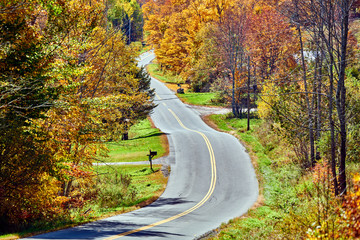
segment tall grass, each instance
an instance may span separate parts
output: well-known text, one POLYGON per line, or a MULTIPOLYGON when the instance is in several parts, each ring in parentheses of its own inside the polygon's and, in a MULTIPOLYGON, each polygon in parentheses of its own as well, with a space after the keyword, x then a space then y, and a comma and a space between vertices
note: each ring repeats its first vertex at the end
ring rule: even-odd
POLYGON ((209 118, 222 130, 231 133, 239 138, 242 143, 246 146, 253 161, 253 164, 256 170, 260 184, 260 197, 256 204, 257 208, 252 209, 243 217, 231 220, 228 224, 224 224, 218 229, 219 233, 210 239, 279 239, 285 236, 276 227, 283 218, 285 213, 289 211, 291 206, 298 203, 298 199, 296 193, 291 185, 301 174, 300 170, 293 164, 284 165, 268 156, 278 150, 279 142, 278 138, 267 139, 264 122, 258 119, 251 119, 251 130, 246 132, 247 123, 247 119, 238 119, 223 115, 213 115, 209 118))
POLYGON ((148 165, 112 166, 110 165, 106 166, 94 166, 94 177, 85 180, 88 184, 82 184, 78 181, 74 181, 72 194, 73 200, 68 204, 69 214, 50 222, 37 222, 24 231, 12 234, 0 235, 0 238, 11 239, 15 239, 21 237, 32 236, 32 235, 64 228, 74 226, 102 218, 135 210, 151 203, 159 197, 165 189, 167 181, 160 170, 161 165, 153 165, 154 171, 151 171, 148 165), (81 198, 76 198, 77 194, 81 194, 81 198))
POLYGON ((96 166, 95 169, 97 175, 94 179, 94 188, 97 192, 97 197, 85 208, 91 208, 98 209, 99 214, 104 213, 115 212, 117 213, 130 211, 139 208, 138 204, 142 202, 151 200, 152 201, 159 197, 164 190, 166 186, 167 179, 162 174, 160 170, 160 165, 154 165, 154 172, 150 169, 148 165, 135 165, 131 166, 96 166))
MULTIPOLYGON (((221 115, 214 115, 209 118, 222 130, 229 132, 235 135, 245 144, 254 164, 260 184, 260 197, 254 208, 250 210, 245 216, 234 219, 228 223, 222 225, 210 239, 304 239, 310 235, 315 236, 319 239, 330 239, 326 236, 334 236, 334 232, 340 229, 339 220, 337 200, 333 198, 326 181, 315 182, 319 173, 326 175, 326 170, 319 171, 313 170, 305 171, 296 163, 294 154, 288 144, 278 136, 272 133, 270 125, 260 120, 252 120, 252 131, 245 131, 246 119, 236 119, 221 115)), ((359 163, 349 163, 349 171, 353 170, 358 171, 359 163)))

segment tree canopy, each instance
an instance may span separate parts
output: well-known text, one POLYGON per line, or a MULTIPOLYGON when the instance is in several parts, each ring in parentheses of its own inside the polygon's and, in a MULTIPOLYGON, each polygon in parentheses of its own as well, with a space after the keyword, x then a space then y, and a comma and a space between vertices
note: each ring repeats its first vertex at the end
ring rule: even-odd
MULTIPOLYGON (((243 111, 256 105, 258 116, 268 123, 273 131, 291 146, 295 159, 302 171, 311 171, 319 164, 327 163, 329 179, 334 198, 346 195, 348 188, 347 164, 351 161, 359 161, 358 150, 359 124, 355 122, 358 117, 358 99, 357 94, 359 78, 357 58, 358 50, 357 42, 358 36, 350 30, 350 22, 357 26, 358 20, 350 18, 359 14, 353 11, 358 5, 358 1, 317 0, 313 1, 291 0, 274 1, 270 0, 258 1, 228 0, 213 1, 201 0, 180 1, 170 0, 150 0, 144 6, 145 25, 144 29, 147 42, 154 47, 158 62, 163 71, 168 71, 181 76, 194 92, 216 90, 232 108, 233 116, 242 118, 243 111)), ((324 235, 319 234, 326 228, 320 225, 319 230, 313 230, 321 236, 336 236, 329 232, 324 235)), ((326 224, 326 218, 321 224, 326 224)))
POLYGON ((152 101, 153 93, 149 86, 149 79, 144 70, 137 67, 137 50, 126 44, 126 37, 119 28, 109 27, 105 12, 106 2, 101 0, 91 1, 45 1, 39 0, 25 1, 3 1, 0 6, 0 70, 0 202, 0 230, 16 230, 26 226, 35 220, 57 218, 68 211, 69 201, 73 199, 71 187, 74 180, 86 178, 91 175, 93 162, 99 156, 106 153, 103 143, 109 140, 119 139, 137 121, 146 117, 155 106, 152 101))

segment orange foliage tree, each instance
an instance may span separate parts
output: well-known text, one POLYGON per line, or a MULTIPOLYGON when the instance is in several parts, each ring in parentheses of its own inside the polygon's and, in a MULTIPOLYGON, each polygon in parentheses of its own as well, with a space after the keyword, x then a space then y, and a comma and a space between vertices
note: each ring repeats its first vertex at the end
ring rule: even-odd
POLYGON ((250 48, 250 52, 252 60, 255 63, 257 71, 257 76, 260 82, 270 79, 270 77, 276 78, 283 77, 287 74, 289 69, 293 69, 297 64, 295 61, 295 56, 299 49, 295 33, 295 30, 284 16, 276 9, 268 5, 257 4, 251 13, 251 20, 250 24, 251 28, 251 34, 249 34, 249 40, 251 43, 250 48))
POLYGON ((110 139, 115 139, 139 119, 145 117, 154 107, 152 100, 153 93, 149 88, 149 78, 135 65, 136 50, 126 45, 121 33, 117 29, 105 30, 104 10, 105 6, 103 0, 89 1, 19 1, 6 2, 0 5, 0 40, 1 44, 0 55, 0 186, 0 230, 18 230, 33 222, 62 216, 70 205, 66 204, 72 196, 72 182, 91 176, 92 163, 104 148, 101 143, 110 139))

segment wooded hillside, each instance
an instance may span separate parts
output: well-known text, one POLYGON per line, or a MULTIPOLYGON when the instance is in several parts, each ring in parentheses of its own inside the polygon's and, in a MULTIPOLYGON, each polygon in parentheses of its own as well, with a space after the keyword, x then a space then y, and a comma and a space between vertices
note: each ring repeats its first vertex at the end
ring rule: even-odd
POLYGON ((101 0, 83 1, 49 1, 35 0, 27 1, 3 1, 0 5, 0 175, 0 231, 17 231, 42 220, 50 221, 67 216, 71 209, 81 206, 89 199, 88 192, 80 192, 72 185, 76 182, 76 186, 89 184, 94 174, 92 164, 97 158, 106 155, 105 141, 120 139, 136 121, 146 117, 154 106, 152 101, 153 93, 149 85, 149 78, 143 69, 138 68, 135 59, 138 55, 139 49, 126 44, 127 40, 120 28, 112 27, 107 16, 108 11, 113 10, 101 0))
MULTIPOLYGON (((354 199, 346 201, 352 180, 347 168, 350 163, 359 161, 359 98, 358 94, 359 88, 358 40, 355 33, 350 30, 351 24, 358 24, 354 18, 357 2, 349 0, 333 1, 318 0, 314 1, 291 0, 271 1, 220 0, 216 1, 198 0, 186 1, 170 0, 150 1, 144 5, 145 22, 144 29, 147 42, 154 47, 158 62, 163 71, 179 75, 190 85, 193 91, 218 91, 232 108, 233 115, 240 118, 244 117, 244 113, 255 101, 259 117, 267 122, 271 127, 291 148, 295 155, 294 160, 302 171, 315 171, 320 168, 327 173, 327 185, 334 199, 338 199, 346 205, 343 217, 351 219, 349 224, 353 224, 359 215, 358 204, 354 199), (349 214, 348 207, 354 210, 349 214)), ((314 223, 319 228, 313 234, 325 232, 327 237, 334 237, 330 227, 324 225, 328 219, 319 217, 318 222, 314 223)), ((350 225, 348 236, 358 236, 358 226, 350 225)), ((357 192, 357 188, 350 190, 357 192)))

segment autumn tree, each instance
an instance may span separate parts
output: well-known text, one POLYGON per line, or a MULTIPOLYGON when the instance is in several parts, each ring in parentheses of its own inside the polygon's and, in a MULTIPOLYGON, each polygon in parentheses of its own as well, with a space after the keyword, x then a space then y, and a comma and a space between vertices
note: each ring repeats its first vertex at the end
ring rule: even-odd
MULTIPOLYGON (((44 113, 51 107, 60 90, 59 86, 49 84, 50 80, 55 80, 52 75, 55 58, 54 49, 48 48, 49 38, 44 38, 45 32, 44 22, 46 18, 50 18, 56 16, 56 9, 51 9, 52 5, 44 5, 39 1, 34 1, 27 3, 20 1, 1 3, 0 27, 1 31, 0 39, 1 43, 0 66, 1 70, 0 79, 0 161, 0 179, 1 185, 0 198, 2 203, 0 208, 1 216, 1 227, 6 228, 20 223, 24 224, 31 218, 43 218, 52 210, 48 207, 52 205, 51 200, 45 202, 44 198, 51 197, 56 198, 56 186, 53 178, 57 162, 52 161, 51 153, 46 151, 42 145, 41 136, 47 134, 35 129, 29 129, 33 120, 42 118, 44 113), (45 186, 49 187, 49 192, 43 194, 41 190, 45 186), (32 209, 32 204, 38 207, 32 209)), ((48 37, 55 38, 57 31, 47 31, 48 37)))
POLYGON ((221 65, 220 55, 217 49, 217 40, 216 36, 217 28, 213 23, 207 23, 202 26, 196 34, 195 39, 199 46, 194 49, 190 62, 191 67, 186 70, 185 76, 190 79, 190 85, 191 89, 195 92, 203 92, 208 91, 212 88, 215 91, 222 91, 224 92, 226 88, 221 80, 223 77, 221 65))
MULTIPOLYGON (((126 44, 122 33, 117 29, 107 30, 102 27, 95 27, 87 39, 88 44, 83 51, 80 74, 69 76, 67 85, 74 87, 67 88, 56 104, 47 114, 48 118, 44 121, 38 121, 41 127, 51 133, 51 138, 48 139, 48 145, 54 153, 54 157, 63 164, 64 169, 70 167, 77 168, 85 172, 91 171, 92 163, 102 150, 101 143, 110 140, 118 140, 134 123, 148 115, 155 106, 152 102, 153 92, 149 87, 150 82, 142 70, 136 66, 136 51, 126 44)), ((68 196, 73 182, 78 176, 72 175, 62 179, 63 196, 68 196)))
POLYGON ((168 27, 168 22, 171 16, 174 11, 173 6, 171 1, 169 0, 156 1, 150 0, 143 7, 144 14, 145 20, 144 31, 146 35, 146 40, 148 44, 156 49, 160 47, 160 42, 164 36, 165 33, 168 27))
MULTIPOLYGON (((330 138, 330 159, 335 191, 336 195, 346 193, 346 158, 347 132, 346 85, 346 69, 349 63, 349 51, 348 47, 349 37, 349 12, 353 1, 345 1, 315 1, 311 4, 303 1, 292 1, 291 7, 287 9, 292 20, 298 27, 300 34, 300 28, 311 33, 311 40, 314 44, 315 48, 311 49, 315 52, 316 60, 316 71, 320 68, 323 72, 319 71, 316 76, 326 82, 326 86, 321 93, 320 80, 318 89, 315 94, 321 95, 325 92, 326 98, 321 100, 327 100, 327 107, 328 115, 327 120, 330 138), (339 149, 339 155, 336 154, 337 151, 336 140, 338 136, 340 140, 339 149)), ((321 107, 318 95, 318 106, 321 107)))
POLYGON ((256 65, 256 73, 260 82, 266 81, 272 77, 279 78, 286 76, 289 69, 294 68, 296 64, 294 56, 298 50, 298 45, 296 41, 294 30, 285 16, 284 16, 273 7, 265 4, 257 3, 250 12, 251 18, 250 26, 251 30, 248 36, 251 45, 249 46, 252 59, 256 65))
POLYGON ((223 67, 230 80, 232 88, 231 89, 231 105, 234 116, 238 117, 242 117, 242 110, 241 97, 235 97, 235 95, 241 95, 241 90, 240 88, 244 86, 244 67, 246 63, 247 51, 247 40, 249 19, 247 15, 247 10, 245 5, 241 4, 236 8, 227 10, 223 18, 222 22, 219 22, 217 34, 217 43, 223 67))
POLYGON ((219 80, 223 78, 223 66, 217 43, 219 39, 217 35, 218 29, 222 22, 227 11, 236 6, 236 1, 191 1, 189 8, 190 15, 189 16, 190 20, 187 24, 187 28, 190 33, 187 42, 189 42, 190 50, 187 58, 189 62, 188 66, 183 70, 182 75, 184 78, 189 79, 190 85, 193 91, 198 92, 205 92, 211 90, 225 92, 225 81, 219 80))
POLYGON ((30 9, 36 10, 36 6, 34 3, 27 8, 20 2, 16 4, 7 4, 2 6, 1 23, 0 27, 1 29, 0 41, 2 46, 1 50, 0 67, 1 71, 0 78, 1 83, 0 90, 1 95, 0 102, 0 109, 1 113, 0 118, 1 123, 0 128, 5 129, 15 125, 19 127, 25 125, 25 121, 31 118, 38 118, 43 110, 49 108, 51 103, 56 97, 55 88, 51 86, 46 86, 46 81, 50 79, 45 74, 50 67, 54 57, 45 51, 47 50, 43 45, 46 43, 36 28, 38 24, 34 18, 30 9), (31 26, 31 20, 34 21, 31 26))
POLYGON ((145 15, 145 24, 144 28, 148 45, 153 45, 157 56, 157 59, 162 69, 180 75, 185 79, 189 81, 194 91, 208 91, 212 83, 217 77, 220 71, 214 59, 218 58, 208 55, 212 52, 204 52, 204 50, 214 51, 215 48, 210 47, 214 44, 215 37, 210 35, 213 31, 216 24, 222 22, 226 15, 226 11, 236 6, 237 1, 229 0, 214 1, 196 0, 190 1, 150 1, 143 6, 145 15), (208 69, 213 73, 209 74, 205 71, 208 69), (200 78, 206 75, 206 80, 200 78), (205 61, 213 61, 208 63, 205 61))
POLYGON ((66 216, 67 207, 72 195, 72 183, 91 176, 93 160, 105 150, 102 144, 106 140, 119 138, 136 121, 147 116, 155 106, 152 102, 153 92, 149 87, 150 81, 142 69, 137 68, 136 51, 126 44, 125 38, 119 29, 107 29, 104 12, 105 8, 103 1, 79 2, 74 0, 45 2, 41 1, 15 1, 2 4, 0 10, 1 47, 0 52, 0 124, 0 158, 1 162, 0 173, 1 227, 8 230, 10 225, 20 228, 39 220, 56 218, 62 215, 66 216))

